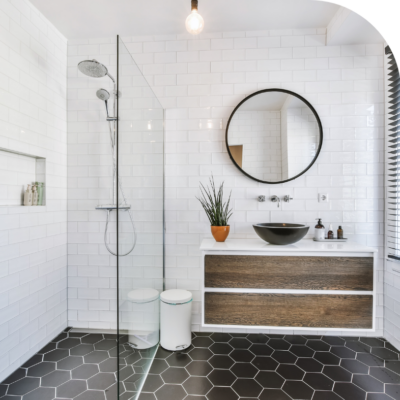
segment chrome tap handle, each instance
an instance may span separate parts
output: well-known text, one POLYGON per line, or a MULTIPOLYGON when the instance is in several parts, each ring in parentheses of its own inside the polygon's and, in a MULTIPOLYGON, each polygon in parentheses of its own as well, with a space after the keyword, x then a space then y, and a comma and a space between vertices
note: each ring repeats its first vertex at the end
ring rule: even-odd
POLYGON ((293 200, 292 196, 291 198, 290 195, 285 195, 283 199, 284 201, 289 203, 291 199, 292 200, 293 200))
POLYGON ((259 197, 258 195, 258 201, 261 202, 265 202, 265 200, 266 200, 264 195, 260 195, 259 197))
POLYGON ((272 196, 271 196, 270 200, 272 201, 270 202, 278 203, 277 206, 279 209, 280 202, 280 198, 278 196, 274 195, 272 196))

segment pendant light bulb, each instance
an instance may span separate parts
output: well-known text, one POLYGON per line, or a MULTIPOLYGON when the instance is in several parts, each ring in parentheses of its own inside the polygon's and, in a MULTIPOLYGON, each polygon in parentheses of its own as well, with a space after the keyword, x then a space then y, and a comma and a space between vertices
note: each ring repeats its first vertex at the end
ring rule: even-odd
POLYGON ((185 23, 187 31, 192 34, 195 35, 199 34, 203 29, 204 27, 204 20, 200 14, 198 12, 198 0, 192 0, 191 3, 192 7, 192 11, 191 13, 187 18, 185 23))

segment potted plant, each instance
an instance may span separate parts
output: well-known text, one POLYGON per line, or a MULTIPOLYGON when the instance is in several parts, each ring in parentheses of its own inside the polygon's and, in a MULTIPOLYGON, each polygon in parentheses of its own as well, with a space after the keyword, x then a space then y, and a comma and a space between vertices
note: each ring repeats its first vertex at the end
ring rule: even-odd
POLYGON ((229 235, 230 227, 228 221, 232 214, 232 210, 229 208, 231 193, 230 194, 227 202, 223 202, 224 187, 224 181, 220 186, 218 192, 216 190, 213 175, 210 179, 210 184, 211 188, 206 187, 200 182, 201 198, 196 197, 200 202, 206 213, 211 225, 211 231, 213 236, 217 242, 224 242, 229 235))

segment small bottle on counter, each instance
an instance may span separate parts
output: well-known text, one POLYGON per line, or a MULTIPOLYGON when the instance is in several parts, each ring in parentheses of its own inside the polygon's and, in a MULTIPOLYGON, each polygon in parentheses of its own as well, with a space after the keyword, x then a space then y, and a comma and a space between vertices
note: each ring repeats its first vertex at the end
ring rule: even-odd
POLYGON ((328 234, 327 239, 334 239, 333 228, 332 229, 332 224, 330 224, 328 234))
POLYGON ((322 223, 321 220, 321 218, 317 218, 318 222, 316 226, 315 227, 314 235, 314 239, 318 241, 319 240, 324 240, 325 238, 325 228, 322 223))
POLYGON ((24 194, 24 206, 32 206, 32 192, 30 186, 32 186, 28 184, 27 189, 24 194))
POLYGON ((337 231, 337 239, 343 239, 343 230, 341 226, 340 225, 337 231))

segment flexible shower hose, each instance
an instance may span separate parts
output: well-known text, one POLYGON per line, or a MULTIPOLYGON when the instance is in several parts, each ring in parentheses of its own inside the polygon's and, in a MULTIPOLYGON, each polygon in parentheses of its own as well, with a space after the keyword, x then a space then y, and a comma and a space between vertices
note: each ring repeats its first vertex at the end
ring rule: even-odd
MULTIPOLYGON (((132 246, 130 250, 124 254, 118 254, 120 256, 126 256, 132 252, 136 245, 137 238, 135 225, 132 214, 130 208, 126 211, 128 211, 131 222, 133 229, 133 242, 132 246)), ((104 234, 104 242, 107 249, 112 255, 117 256, 117 254, 112 251, 109 247, 107 241, 107 234, 108 230, 109 218, 111 210, 109 208, 107 211, 107 217, 105 229, 104 234)), ((112 138, 112 133, 111 122, 109 122, 110 137, 111 143, 111 148, 113 164, 113 178, 116 177, 116 165, 114 155, 114 147, 115 145, 112 138)), ((118 179, 118 185, 122 195, 124 203, 124 205, 128 205, 126 199, 123 188, 122 183, 120 179, 118 179)))

